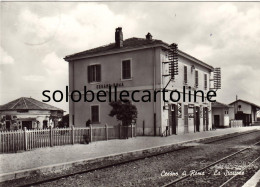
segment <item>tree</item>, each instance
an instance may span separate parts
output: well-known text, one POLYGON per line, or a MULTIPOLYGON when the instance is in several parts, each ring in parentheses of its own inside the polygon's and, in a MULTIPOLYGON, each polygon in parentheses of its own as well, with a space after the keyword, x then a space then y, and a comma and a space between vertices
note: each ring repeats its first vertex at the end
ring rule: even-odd
POLYGON ((123 121, 122 122, 123 128, 127 129, 126 130, 125 135, 126 138, 128 138, 128 128, 125 127, 127 127, 135 120, 137 119, 137 114, 138 114, 136 106, 132 104, 129 100, 127 100, 123 102, 121 101, 114 101, 109 103, 109 104, 112 108, 111 112, 110 110, 109 116, 113 117, 116 116, 117 120, 123 121))

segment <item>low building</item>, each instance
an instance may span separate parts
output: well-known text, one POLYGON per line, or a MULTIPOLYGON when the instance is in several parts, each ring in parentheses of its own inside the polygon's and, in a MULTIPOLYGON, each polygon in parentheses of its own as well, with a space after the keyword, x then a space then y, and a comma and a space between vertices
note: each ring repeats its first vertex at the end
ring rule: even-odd
POLYGON ((17 99, 6 104, 0 106, 0 116, 1 124, 0 129, 3 130, 15 130, 22 129, 25 127, 28 129, 38 129, 47 128, 50 126, 55 127, 58 125, 58 121, 62 118, 64 111, 61 109, 50 105, 45 103, 43 103, 32 98, 24 97, 20 97, 22 98, 17 99))
POLYGON ((233 120, 234 118, 234 107, 229 105, 218 102, 213 102, 212 105, 212 121, 215 128, 220 128, 229 127, 230 125, 230 120, 233 120))
POLYGON ((257 105, 253 103, 240 99, 237 100, 229 104, 230 105, 234 107, 234 112, 236 121, 237 120, 243 120, 243 124, 244 126, 248 126, 254 124, 256 121, 257 123, 257 113, 260 109, 260 106, 257 105))
MULTIPOLYGON (((67 56, 64 58, 69 64, 69 87, 70 97, 75 96, 75 91, 84 95, 84 86, 96 94, 103 89, 102 93, 104 102, 100 102, 96 98, 90 102, 83 101, 85 100, 76 98, 77 102, 70 101, 69 105, 70 125, 81 127, 86 126, 86 122, 90 120, 92 124, 97 126, 106 124, 114 126, 120 124, 117 120, 108 115, 112 109, 109 105, 108 86, 113 87, 111 91, 113 95, 117 95, 122 91, 128 91, 130 96, 135 95, 139 100, 144 92, 156 93, 157 101, 151 100, 146 102, 138 101, 134 101, 130 99, 137 108, 138 113, 138 117, 136 121, 137 131, 137 135, 146 135, 161 136, 168 128, 171 134, 178 134, 210 130, 212 127, 211 116, 211 102, 206 99, 202 101, 202 96, 199 96, 195 101, 193 91, 201 90, 201 92, 206 93, 210 90, 210 76, 214 69, 213 67, 178 49, 178 75, 172 80, 170 75, 172 66, 168 62, 172 57, 169 53, 171 45, 160 40, 154 39, 149 32, 144 39, 135 37, 123 40, 123 35, 122 28, 118 27, 115 33, 115 43, 110 44, 67 56), (176 90, 183 95, 181 99, 175 102, 171 101, 169 92, 176 90), (165 88, 168 92, 165 97, 168 102, 165 102, 161 91, 165 88), (191 97, 192 101, 188 103, 188 91, 192 91, 191 97), (117 91, 113 90, 117 86, 117 91), (187 90, 185 94, 184 86, 187 90)), ((178 94, 174 95, 175 99, 178 94)))

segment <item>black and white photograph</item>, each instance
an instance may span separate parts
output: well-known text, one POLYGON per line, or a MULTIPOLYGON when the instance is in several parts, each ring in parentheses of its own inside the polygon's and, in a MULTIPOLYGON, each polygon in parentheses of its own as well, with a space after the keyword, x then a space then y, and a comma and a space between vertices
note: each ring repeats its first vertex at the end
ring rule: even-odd
POLYGON ((228 1, 7 1, 1 1, 0 33, 0 186, 6 187, 27 186, 75 186, 90 187, 140 186, 221 187, 260 187, 260 1, 228 1))

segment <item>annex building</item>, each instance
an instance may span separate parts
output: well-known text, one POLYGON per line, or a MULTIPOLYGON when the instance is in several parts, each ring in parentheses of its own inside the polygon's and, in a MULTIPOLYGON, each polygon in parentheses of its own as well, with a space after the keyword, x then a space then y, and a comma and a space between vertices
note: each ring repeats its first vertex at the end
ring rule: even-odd
POLYGON ((58 121, 62 118, 64 111, 61 109, 45 103, 39 101, 30 97, 22 97, 0 106, 0 130, 15 130, 22 129, 25 127, 28 129, 40 129, 47 128, 50 126, 55 127, 58 125, 58 121))
MULTIPOLYGON (((138 113, 138 117, 136 121, 137 131, 137 135, 148 135, 159 136, 166 132, 167 128, 169 134, 180 134, 193 132, 210 130, 212 128, 211 111, 211 104, 206 98, 203 102, 199 93, 196 101, 191 97, 192 101, 188 102, 189 97, 187 93, 183 93, 183 87, 191 91, 201 90, 206 93, 210 90, 210 76, 214 69, 213 67, 178 49, 178 75, 175 76, 174 80, 170 80, 169 71, 170 71, 169 56, 170 45, 160 40, 153 39, 149 32, 144 39, 135 37, 123 40, 123 35, 122 28, 118 27, 115 33, 115 43, 113 43, 67 56, 64 58, 69 64, 69 90, 70 94, 75 90, 79 90, 83 93, 84 86, 96 93, 100 90, 108 91, 108 86, 117 87, 116 93, 126 89, 130 94, 136 90, 142 91, 143 90, 158 91, 156 102, 152 101, 148 102, 131 102, 137 107, 138 113), (165 101, 161 92, 163 88, 170 90, 176 90, 183 94, 185 102, 182 97, 178 102, 165 101)), ((109 106, 109 102, 100 102, 96 100, 89 102, 82 100, 78 102, 73 102, 70 100, 69 106, 70 124, 77 127, 86 126, 86 123, 90 118, 92 125, 118 125, 120 122, 108 115, 112 108, 109 106)), ((170 98, 169 92, 165 97, 170 98)), ((139 91, 136 95, 141 94, 139 91)))
POLYGON ((239 99, 229 104, 230 105, 234 107, 234 112, 236 121, 237 120, 242 120, 244 126, 248 126, 253 124, 257 122, 257 114, 260 110, 260 106, 257 105, 251 102, 245 100, 239 99))

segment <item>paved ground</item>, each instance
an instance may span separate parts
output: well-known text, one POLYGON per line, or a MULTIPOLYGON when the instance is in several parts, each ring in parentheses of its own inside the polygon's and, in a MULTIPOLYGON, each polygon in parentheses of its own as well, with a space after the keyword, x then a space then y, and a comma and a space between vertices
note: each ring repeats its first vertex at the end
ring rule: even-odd
POLYGON ((224 129, 220 129, 213 131, 186 134, 184 135, 176 135, 165 137, 137 137, 132 139, 124 140, 114 140, 106 141, 94 142, 90 144, 86 145, 79 144, 75 145, 59 146, 50 148, 44 148, 36 149, 31 151, 18 153, 8 154, 0 154, 0 173, 6 173, 20 170, 33 168, 66 162, 68 162, 85 159, 89 159, 106 156, 113 154, 117 154, 136 150, 149 148, 182 142, 196 139, 231 133, 236 132, 242 132, 255 129, 260 129, 260 126, 254 126, 252 127, 243 127, 224 129))

